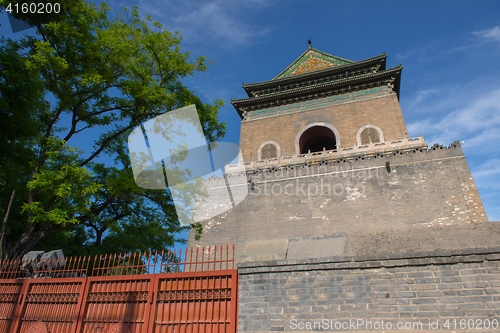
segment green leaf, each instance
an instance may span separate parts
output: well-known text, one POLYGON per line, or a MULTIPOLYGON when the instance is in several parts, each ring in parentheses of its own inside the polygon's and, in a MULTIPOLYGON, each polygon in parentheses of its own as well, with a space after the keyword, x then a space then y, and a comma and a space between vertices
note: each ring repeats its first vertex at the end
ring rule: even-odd
MULTIPOLYGON (((2 39, 0 43, 0 127, 3 131, 0 146, 6 157, 0 163, 0 211, 6 207, 12 190, 18 190, 9 219, 3 255, 13 257, 35 248, 65 247, 72 254, 143 250, 172 246, 182 230, 169 191, 144 190, 135 185, 128 156, 127 136, 136 127, 159 114, 192 104, 196 105, 208 140, 214 142, 225 134, 225 124, 218 122, 218 111, 222 104, 221 99, 208 104, 182 83, 183 78, 207 69, 208 61, 205 57, 191 58, 189 53, 181 50, 179 32, 162 31, 162 25, 149 17, 141 18, 137 8, 124 9, 112 20, 108 18, 110 8, 104 3, 99 6, 78 0, 67 0, 62 13, 47 15, 15 15, 35 28, 37 37, 25 36, 17 41, 2 39), (75 148, 82 141, 90 145, 84 152, 75 148)), ((6 6, 6 1, 0 0, 0 5, 6 6)), ((193 199, 186 197, 186 203, 193 199)))

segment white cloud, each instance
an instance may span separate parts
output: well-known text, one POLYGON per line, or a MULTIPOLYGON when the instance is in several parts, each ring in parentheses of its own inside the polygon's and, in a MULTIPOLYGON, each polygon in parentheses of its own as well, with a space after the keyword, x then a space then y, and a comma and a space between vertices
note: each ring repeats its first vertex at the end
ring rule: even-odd
POLYGON ((439 96, 440 90, 437 88, 432 87, 432 88, 421 89, 417 91, 416 92, 412 98, 408 103, 408 108, 417 112, 417 113, 421 113, 424 112, 420 106, 420 104, 433 97, 439 96))
MULTIPOLYGON (((448 96, 451 104, 456 105, 460 100, 464 102, 465 107, 456 109, 450 108, 446 116, 440 120, 436 120, 435 115, 410 123, 407 129, 414 134, 423 131, 426 138, 429 143, 433 143, 448 144, 456 140, 464 140, 468 147, 473 147, 477 149, 483 148, 487 146, 491 149, 491 145, 500 140, 500 135, 498 129, 500 126, 500 89, 495 89, 481 95, 476 95, 474 99, 467 103, 466 101, 469 97, 458 94, 455 96, 448 96)), ((441 108, 446 108, 442 104, 441 108)), ((496 145, 493 149, 498 149, 496 145)))
POLYGON ((499 84, 492 84, 487 87, 483 86, 478 89, 473 90, 469 84, 460 89, 442 86, 440 95, 423 91, 415 97, 416 103, 419 108, 425 108, 435 111, 427 114, 418 120, 408 124, 408 129, 414 137, 422 131, 429 145, 436 143, 447 145, 456 140, 465 141, 463 148, 476 184, 479 191, 490 221, 500 221, 500 209, 498 209, 498 192, 500 188, 500 130, 500 91, 499 84), (485 91, 479 94, 480 89, 485 91), (439 117, 440 113, 446 116, 439 117))
POLYGON ((225 0, 193 1, 189 1, 141 0, 139 3, 139 8, 142 14, 150 14, 165 25, 166 29, 174 31, 179 30, 184 38, 191 43, 216 43, 224 47, 228 47, 250 43, 254 43, 260 37, 266 35, 269 31, 269 27, 260 26, 251 22, 248 17, 252 12, 257 12, 264 7, 270 5, 270 2, 265 2, 261 0, 251 0, 243 2, 236 2, 225 0))
POLYGON ((499 26, 492 27, 494 28, 473 32, 477 35, 483 38, 492 39, 497 40, 495 41, 500 41, 500 26, 499 26))
POLYGON ((494 157, 475 167, 470 167, 477 187, 480 193, 483 204, 487 212, 490 221, 500 221, 500 213, 498 193, 500 189, 500 160, 498 157, 494 157))
MULTIPOLYGON (((476 181, 483 178, 487 179, 491 179, 491 177, 498 176, 500 176, 500 158, 493 158, 478 166, 475 170, 476 181)), ((491 181, 490 184, 488 185, 491 185, 491 181)))
POLYGON ((438 143, 446 146, 456 140, 465 142, 463 148, 470 168, 489 218, 492 221, 500 221, 499 197, 500 183, 500 85, 498 66, 495 66, 498 58, 498 41, 500 41, 500 25, 491 29, 474 32, 472 40, 463 35, 460 43, 453 45, 446 43, 431 43, 426 47, 416 48, 400 55, 413 61, 413 71, 419 75, 415 88, 408 99, 403 102, 403 109, 408 116, 407 126, 411 136, 423 133, 426 141, 430 145, 438 143))

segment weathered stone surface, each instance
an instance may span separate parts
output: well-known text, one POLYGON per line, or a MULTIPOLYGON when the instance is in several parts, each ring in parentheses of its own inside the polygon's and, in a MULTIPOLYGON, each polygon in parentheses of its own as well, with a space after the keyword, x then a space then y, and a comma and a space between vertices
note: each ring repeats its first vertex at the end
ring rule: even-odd
POLYGON ((190 237, 189 246, 236 243, 236 259, 240 276, 238 332, 300 331, 371 331, 440 332, 463 331, 460 320, 480 325, 471 328, 491 332, 498 332, 500 309, 500 223, 489 223, 459 141, 447 147, 436 144, 427 149, 426 143, 409 138, 398 99, 391 84, 353 91, 351 87, 331 96, 317 95, 301 98, 275 82, 272 91, 260 91, 251 98, 268 93, 289 94, 287 103, 269 102, 269 106, 248 112, 241 124, 240 147, 246 164, 234 169, 247 174, 249 194, 243 202, 229 211, 204 223, 204 234, 199 242, 190 237), (263 161, 261 149, 272 144, 273 159, 263 161), (352 320, 365 322, 364 326, 352 325, 352 320), (313 154, 301 155, 312 147, 313 154), (379 326, 384 321, 394 326, 379 326))
POLYGON ((269 261, 272 260, 285 260, 287 252, 288 246, 288 238, 283 238, 281 239, 275 239, 255 240, 247 242, 240 259, 240 262, 269 261))
MULTIPOLYGON (((319 259, 317 264, 309 263, 309 270, 295 270, 300 265, 291 263, 280 272, 263 272, 253 269, 251 263, 246 263, 244 269, 240 269, 239 311, 238 324, 240 332, 270 332, 281 326, 286 331, 314 331, 306 327, 299 329, 297 325, 317 322, 340 323, 352 320, 392 323, 422 323, 420 331, 445 332, 453 327, 445 327, 446 320, 450 324, 455 318, 458 325, 460 320, 483 324, 489 319, 489 329, 483 326, 481 330, 488 332, 498 332, 498 326, 492 327, 491 323, 500 306, 500 297, 496 296, 500 291, 500 270, 492 271, 486 263, 497 262, 492 254, 482 254, 483 262, 479 263, 459 262, 469 255, 441 257, 446 264, 436 265, 412 265, 371 268, 345 269, 326 269, 319 259), (260 290, 273 290, 274 294, 257 296, 260 290), (429 329, 429 321, 439 323, 438 327, 429 329)), ((343 330, 363 332, 368 329, 363 326, 343 330)), ((277 266, 270 265, 269 268, 279 270, 277 266)), ((323 329, 323 331, 342 331, 333 329, 323 329)), ((457 326, 454 331, 463 331, 457 326)), ((414 332, 410 328, 404 332, 414 332)))
POLYGON ((329 235, 310 237, 303 236, 301 237, 291 237, 289 241, 287 259, 301 259, 320 258, 336 256, 342 256, 345 252, 346 242, 346 238, 344 234, 337 234, 333 235, 329 235))
POLYGON ((254 183, 254 188, 243 202, 231 210, 204 223, 204 232, 200 242, 190 238, 189 246, 235 243, 237 260, 248 241, 268 239, 303 237, 322 237, 326 235, 345 234, 346 242, 345 255, 353 256, 359 254, 396 255, 400 253, 439 250, 457 250, 498 245, 500 236, 499 227, 491 223, 477 223, 487 221, 487 217, 460 146, 419 152, 409 152, 377 158, 343 162, 331 161, 325 165, 314 165, 291 169, 281 169, 248 175, 254 183), (389 174, 385 167, 385 161, 390 161, 392 170, 389 174))

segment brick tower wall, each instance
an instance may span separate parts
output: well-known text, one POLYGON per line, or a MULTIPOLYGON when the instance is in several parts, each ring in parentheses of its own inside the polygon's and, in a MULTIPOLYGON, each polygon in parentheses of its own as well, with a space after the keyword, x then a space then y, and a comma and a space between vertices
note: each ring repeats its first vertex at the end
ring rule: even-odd
MULTIPOLYGON (((460 145, 453 145, 449 147, 435 146, 428 151, 416 149, 405 152, 394 152, 389 155, 367 155, 350 160, 331 160, 326 163, 260 170, 248 173, 248 177, 253 183, 253 188, 243 202, 227 212, 204 222, 204 231, 200 241, 196 241, 190 235, 189 246, 235 243, 237 259, 242 254, 248 242, 270 239, 290 239, 298 237, 323 237, 327 235, 340 235, 344 240, 337 251, 337 255, 357 255, 363 252, 384 254, 412 250, 429 250, 463 245, 447 241, 446 244, 434 244, 433 239, 426 236, 432 230, 469 228, 488 220, 460 145), (419 236, 410 237, 413 232, 419 236), (393 241, 387 243, 384 239, 393 241)), ((469 236, 470 242, 480 241, 487 242, 488 232, 483 230, 475 237, 469 236)))
POLYGON ((359 129, 366 125, 376 125, 382 130, 385 141, 398 140, 408 137, 400 106, 396 94, 393 93, 362 100, 353 100, 337 105, 316 100, 298 105, 289 106, 286 110, 277 111, 272 109, 256 118, 242 121, 241 125, 240 146, 245 162, 258 161, 258 149, 264 143, 270 141, 277 143, 283 156, 292 156, 295 152, 295 144, 298 133, 306 126, 313 123, 324 123, 333 126, 338 132, 340 143, 340 147, 352 147, 357 145, 356 136, 359 129))
POLYGON ((500 247, 471 251, 439 251, 380 257, 366 256, 325 261, 313 260, 303 263, 292 262, 272 263, 250 263, 240 266, 238 332, 270 332, 283 331, 306 332, 318 331, 387 332, 395 331, 408 332, 498 332, 500 328, 500 247))

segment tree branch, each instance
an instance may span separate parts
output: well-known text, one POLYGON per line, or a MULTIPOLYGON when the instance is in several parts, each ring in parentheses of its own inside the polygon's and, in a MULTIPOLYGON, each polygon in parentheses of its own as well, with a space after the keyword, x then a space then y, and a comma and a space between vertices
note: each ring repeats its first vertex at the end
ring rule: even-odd
POLYGON ((134 105, 125 105, 127 106, 122 106, 105 109, 92 113, 90 113, 78 119, 78 121, 83 121, 88 118, 103 114, 104 113, 117 110, 123 110, 123 109, 132 107, 134 105))
MULTIPOLYGON (((109 196, 99 207, 95 209, 91 209, 93 215, 96 216, 97 216, 113 202, 116 198, 116 196, 109 196)), ((77 219, 81 222, 79 223, 84 223, 87 225, 86 221, 88 223, 91 217, 91 216, 85 215, 82 216, 77 219)))
POLYGON ((90 128, 92 126, 88 125, 80 129, 75 131, 74 134, 77 134, 85 130, 86 129, 90 128))
POLYGON ((97 156, 106 148, 108 144, 132 128, 135 124, 132 125, 128 126, 127 126, 116 132, 112 135, 104 140, 99 148, 93 152, 90 156, 79 164, 79 166, 84 166, 91 161, 97 156))
POLYGON ((76 113, 77 108, 79 107, 81 100, 74 108, 73 110, 72 119, 71 129, 63 140, 66 142, 71 138, 74 133, 75 135, 76 128, 78 121, 76 113))

